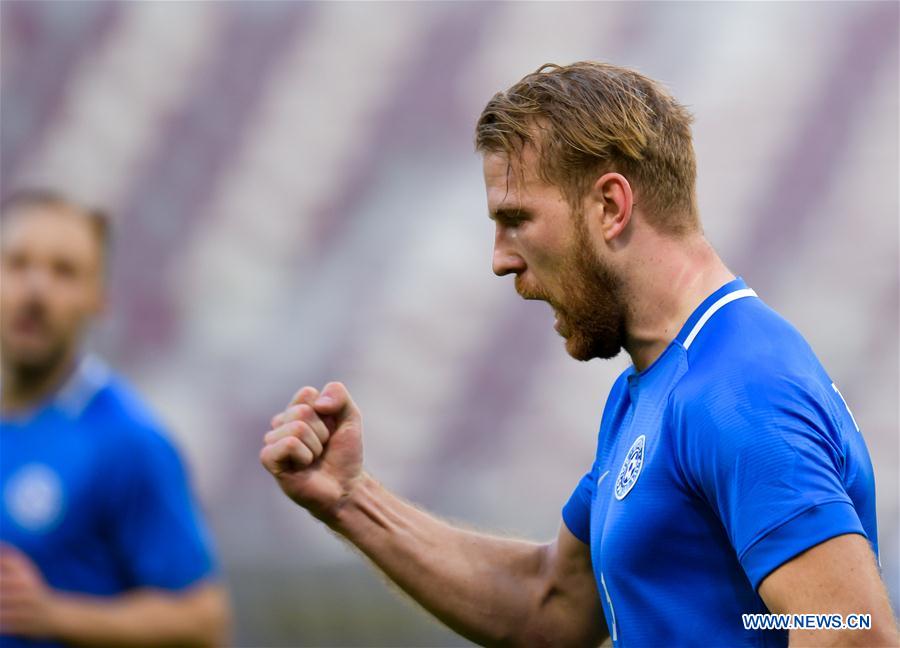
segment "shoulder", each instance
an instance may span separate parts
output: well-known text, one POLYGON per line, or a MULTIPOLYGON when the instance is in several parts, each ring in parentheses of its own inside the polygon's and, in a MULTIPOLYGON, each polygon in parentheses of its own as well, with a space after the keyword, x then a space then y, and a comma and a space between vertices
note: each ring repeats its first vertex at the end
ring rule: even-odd
POLYGON ((163 424, 137 391, 126 379, 110 371, 105 384, 96 394, 82 414, 82 423, 91 429, 97 438, 114 450, 166 455, 175 453, 175 449, 163 424))
POLYGON ((730 304, 710 320, 687 351, 688 370, 672 391, 669 404, 669 412, 674 429, 689 444, 698 448, 736 449, 751 444, 764 449, 768 442, 783 444, 791 431, 827 437, 836 446, 837 429, 830 380, 807 342, 793 326, 758 298, 740 300, 730 304))
POLYGON ((701 377, 705 374, 718 374, 748 367, 772 374, 787 373, 817 373, 821 368, 812 349, 797 329, 778 313, 757 297, 736 300, 720 309, 699 331, 687 351, 691 375, 701 377))
POLYGON ((148 405, 137 392, 133 386, 120 376, 110 372, 107 382, 98 392, 84 413, 86 418, 102 418, 107 421, 114 421, 118 424, 129 424, 135 427, 161 430, 162 426, 148 405))
POLYGON ((764 408, 779 404, 784 398, 792 399, 811 392, 816 394, 830 381, 810 346, 796 328, 758 298, 740 300, 730 304, 709 321, 687 350, 688 370, 672 392, 673 406, 687 415, 726 415, 731 409, 764 408))

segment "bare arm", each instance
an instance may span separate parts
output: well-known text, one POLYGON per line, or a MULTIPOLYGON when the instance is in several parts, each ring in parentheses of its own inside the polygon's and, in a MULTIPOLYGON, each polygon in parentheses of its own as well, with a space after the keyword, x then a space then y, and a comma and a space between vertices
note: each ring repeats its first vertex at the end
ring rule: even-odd
POLYGON ((322 393, 332 397, 331 403, 317 398, 316 390, 301 390, 284 414, 275 418, 260 460, 276 478, 285 493, 363 551, 388 576, 431 613, 459 633, 479 643, 494 645, 598 645, 606 631, 591 567, 589 548, 578 540, 563 526, 555 543, 542 545, 486 535, 453 527, 394 496, 362 471, 361 422, 359 413, 343 386, 332 382, 322 393))
POLYGON ((603 639, 605 627, 591 567, 589 548, 578 540, 563 526, 556 542, 544 545, 496 537, 459 529, 433 517, 394 496, 366 475, 355 491, 352 500, 342 507, 331 526, 358 547, 389 577, 430 612, 455 631, 480 644, 505 645, 597 645, 603 639))
POLYGON ((836 537, 822 543, 801 554, 772 572, 760 585, 759 593, 772 613, 823 614, 841 614, 846 618, 848 614, 871 614, 871 630, 791 630, 790 645, 841 646, 900 646, 900 638, 887 595, 868 541, 861 535, 849 534, 836 537))
POLYGON ((162 645, 195 646, 220 646, 226 643, 229 621, 227 598, 223 588, 216 585, 201 585, 182 593, 174 593, 144 589, 110 599, 102 599, 68 595, 59 600, 55 618, 56 637, 70 643, 94 646, 158 646, 162 645))
POLYGON ((145 588, 110 597, 90 596, 55 590, 47 586, 37 568, 25 555, 10 547, 3 547, 0 557, 0 633, 26 637, 52 639, 75 645, 96 646, 218 646, 226 642, 230 617, 229 606, 224 588, 216 584, 202 583, 179 592, 145 588))

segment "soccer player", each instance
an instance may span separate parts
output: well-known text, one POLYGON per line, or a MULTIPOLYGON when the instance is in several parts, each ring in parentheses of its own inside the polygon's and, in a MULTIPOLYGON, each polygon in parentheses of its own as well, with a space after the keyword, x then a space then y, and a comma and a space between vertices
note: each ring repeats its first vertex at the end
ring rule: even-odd
POLYGON ((218 581, 206 529, 192 497, 182 463, 155 420, 133 391, 97 358, 83 353, 82 340, 90 321, 103 307, 108 228, 106 217, 46 191, 16 193, 3 205, 0 250, 0 351, 2 355, 2 398, 0 402, 0 646, 107 645, 216 645, 225 642, 230 613, 224 588, 218 581))
POLYGON ((556 313, 556 328, 574 359, 612 358, 624 347, 633 363, 612 386, 601 421, 596 455, 562 510, 562 524, 555 543, 535 544, 457 529, 394 496, 363 470, 361 413, 342 383, 303 388, 272 422, 259 458, 288 496, 358 547, 398 585, 454 630, 479 643, 536 646, 596 645, 606 636, 622 646, 778 646, 793 643, 824 645, 898 645, 897 629, 879 572, 873 470, 863 438, 838 389, 799 333, 728 269, 703 236, 695 199, 695 162, 688 111, 654 81, 631 70, 596 62, 546 66, 490 99, 476 126, 476 147, 483 155, 488 210, 495 223, 493 270, 498 275, 515 274, 515 288, 524 299, 546 300, 556 313), (773 631, 745 629, 742 614, 782 613, 870 614, 870 630, 803 629, 773 631))

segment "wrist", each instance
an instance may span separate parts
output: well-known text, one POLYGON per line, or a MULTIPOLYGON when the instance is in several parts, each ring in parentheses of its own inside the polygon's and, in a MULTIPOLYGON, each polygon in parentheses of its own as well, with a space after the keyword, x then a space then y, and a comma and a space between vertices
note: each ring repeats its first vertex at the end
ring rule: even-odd
POLYGON ((67 640, 70 636, 70 629, 72 614, 72 602, 67 594, 51 590, 47 590, 44 606, 44 625, 47 636, 57 640, 67 640))
POLYGON ((363 509, 366 502, 372 499, 376 490, 380 487, 379 483, 367 473, 363 472, 351 482, 345 493, 328 513, 319 517, 327 526, 337 533, 346 537, 352 535, 355 523, 363 509))

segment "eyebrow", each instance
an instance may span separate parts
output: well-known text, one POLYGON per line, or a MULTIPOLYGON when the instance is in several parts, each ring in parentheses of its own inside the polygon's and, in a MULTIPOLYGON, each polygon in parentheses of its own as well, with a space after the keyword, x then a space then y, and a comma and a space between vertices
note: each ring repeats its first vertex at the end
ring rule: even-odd
POLYGON ((527 208, 521 207, 500 207, 488 213, 490 219, 494 221, 502 221, 509 222, 522 220, 531 216, 531 212, 527 208))

